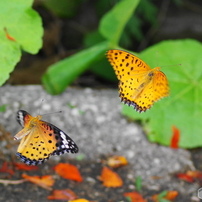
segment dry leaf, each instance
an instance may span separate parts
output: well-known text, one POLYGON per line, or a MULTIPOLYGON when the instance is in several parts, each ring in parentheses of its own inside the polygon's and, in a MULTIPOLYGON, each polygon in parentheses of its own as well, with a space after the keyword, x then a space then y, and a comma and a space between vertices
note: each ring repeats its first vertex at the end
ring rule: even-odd
POLYGON ((178 196, 178 192, 176 191, 168 191, 165 197, 165 199, 169 200, 173 200, 178 196))
POLYGON ((11 40, 12 41, 17 41, 11 36, 10 35, 8 32, 6 27, 4 27, 4 30, 6 34, 7 39, 11 40))
POLYGON ((200 171, 194 170, 196 171, 188 171, 185 173, 189 176, 194 177, 192 178, 197 179, 202 180, 202 172, 200 171))
POLYGON ((127 165, 128 163, 127 159, 123 156, 111 156, 113 157, 109 157, 107 160, 107 165, 113 168, 116 168, 127 165))
POLYGON ((187 182, 193 183, 194 181, 198 179, 198 180, 202 180, 202 173, 201 171, 197 171, 198 170, 194 171, 188 171, 185 173, 180 173, 176 174, 177 178, 181 179, 187 182))
POLYGON ((152 200, 155 202, 159 202, 163 199, 171 201, 176 199, 175 198, 178 196, 178 192, 176 191, 164 191, 166 192, 162 192, 158 194, 156 194, 152 196, 152 200))
POLYGON ((193 177, 188 175, 185 173, 179 173, 175 175, 177 176, 176 177, 187 182, 191 182, 190 183, 194 182, 194 181, 193 177))
POLYGON ((130 192, 124 193, 125 198, 126 197, 128 197, 132 200, 129 202, 147 202, 147 200, 145 200, 142 196, 142 195, 137 192, 133 191, 134 192, 130 192))
POLYGON ((54 167, 54 171, 55 170, 57 174, 66 179, 73 180, 78 182, 82 182, 83 180, 83 179, 77 167, 71 164, 65 163, 60 163, 54 167))
POLYGON ((78 198, 74 192, 72 190, 68 189, 63 189, 65 190, 53 190, 51 196, 50 194, 47 198, 50 200, 73 200, 77 198, 78 198))
POLYGON ((179 147, 180 134, 180 130, 176 127, 174 126, 172 127, 173 133, 172 135, 170 147, 174 149, 180 148, 179 147))
POLYGON ((1 168, 0 167, 0 172, 6 173, 10 173, 8 174, 12 175, 14 174, 14 171, 7 166, 9 166, 8 162, 3 162, 3 164, 1 168))
POLYGON ((36 166, 30 166, 23 163, 14 163, 15 168, 19 170, 23 170, 28 171, 32 170, 36 170, 39 168, 36 166))
POLYGON ((55 181, 51 175, 39 176, 31 176, 24 174, 22 174, 22 176, 25 180, 26 179, 31 182, 38 185, 39 186, 44 188, 48 190, 52 190, 52 188, 51 188, 54 184, 55 181))
POLYGON ((70 202, 91 202, 89 200, 83 199, 78 199, 69 201, 70 202))
POLYGON ((107 187, 121 187, 123 185, 123 181, 122 180, 118 174, 107 167, 103 167, 101 174, 101 177, 100 175, 99 180, 103 181, 103 185, 107 187))

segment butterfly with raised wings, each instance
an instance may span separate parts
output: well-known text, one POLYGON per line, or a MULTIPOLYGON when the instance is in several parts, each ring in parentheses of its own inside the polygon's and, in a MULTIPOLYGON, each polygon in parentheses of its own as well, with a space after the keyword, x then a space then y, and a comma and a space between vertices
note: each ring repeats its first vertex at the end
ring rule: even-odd
POLYGON ((144 112, 152 107, 154 103, 160 99, 169 95, 169 87, 167 78, 165 74, 161 70, 160 72, 160 67, 151 68, 142 60, 136 56, 128 52, 121 50, 112 49, 112 50, 107 51, 106 55, 109 61, 112 66, 119 81, 120 81, 119 86, 119 95, 121 99, 125 104, 132 105, 136 111, 140 112, 144 112))
POLYGON ((39 115, 35 117, 32 116, 27 112, 23 110, 19 110, 17 113, 17 120, 23 129, 17 133, 14 137, 15 141, 21 139, 20 143, 18 147, 16 155, 20 158, 21 161, 28 165, 35 165, 42 164, 46 160, 52 155, 61 155, 69 152, 73 153, 77 153, 79 149, 74 141, 64 132, 55 126, 50 123, 46 122, 42 120, 42 116, 39 115))

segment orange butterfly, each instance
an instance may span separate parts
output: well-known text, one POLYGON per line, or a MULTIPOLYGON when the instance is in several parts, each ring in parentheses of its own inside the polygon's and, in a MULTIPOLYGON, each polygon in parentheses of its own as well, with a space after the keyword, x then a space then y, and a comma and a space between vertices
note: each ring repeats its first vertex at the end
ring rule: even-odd
POLYGON ((109 50, 106 55, 109 61, 113 67, 118 78, 120 82, 119 85, 119 95, 121 99, 125 104, 132 105, 136 111, 140 112, 144 112, 148 109, 150 109, 155 102, 164 97, 168 96, 169 90, 168 81, 165 74, 160 71, 160 67, 156 67, 152 69, 142 60, 136 56, 125 51, 119 50, 109 50))
POLYGON ((46 160, 52 155, 60 155, 69 152, 73 153, 77 153, 79 149, 74 141, 66 134, 61 130, 55 126, 45 121, 41 120, 42 116, 33 117, 27 112, 23 110, 19 110, 17 113, 17 120, 23 129, 14 136, 15 141, 16 140, 22 139, 19 146, 16 155, 21 158, 19 159, 28 165, 37 165, 42 163, 46 160))

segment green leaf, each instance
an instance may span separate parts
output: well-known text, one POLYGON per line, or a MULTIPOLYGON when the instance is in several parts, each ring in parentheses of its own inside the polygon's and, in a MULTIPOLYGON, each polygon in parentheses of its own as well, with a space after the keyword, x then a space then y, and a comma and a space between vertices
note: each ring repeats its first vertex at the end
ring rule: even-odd
POLYGON ((141 176, 137 176, 135 180, 135 186, 137 191, 140 192, 142 188, 142 177, 141 176))
POLYGON ((84 43, 85 47, 90 47, 101 42, 105 41, 105 40, 102 36, 98 31, 99 30, 94 30, 96 31, 89 32, 85 35, 84 39, 84 43))
POLYGON ((67 58, 57 63, 50 66, 47 72, 43 75, 42 80, 43 83, 47 91, 52 94, 56 94, 60 93, 65 90, 68 85, 73 81, 91 65, 104 55, 106 50, 108 49, 108 44, 107 42, 103 42, 101 43, 96 45, 92 47, 79 52, 78 53, 67 58))
POLYGON ((20 48, 18 44, 13 41, 8 40, 5 35, 5 33, 1 32, 0 33, 0 44, 1 42, 0 51, 0 63, 1 61, 0 70, 1 74, 0 75, 0 85, 2 85, 9 77, 10 72, 12 72, 17 62, 20 60, 21 54, 20 48))
POLYGON ((35 11, 31 8, 32 6, 33 0, 9 0, 5 1, 0 1, 0 30, 4 31, 4 28, 6 28, 10 36, 12 36, 15 40, 21 47, 21 48, 27 52, 34 54, 38 52, 39 48, 41 48, 42 44, 42 36, 43 32, 42 23, 41 19, 37 12, 35 11))
POLYGON ((131 197, 125 197, 127 201, 128 202, 132 202, 132 201, 131 197))
POLYGON ((151 0, 142 0, 138 7, 138 11, 141 13, 145 20, 151 23, 151 24, 155 24, 157 21, 157 14, 158 10, 154 3, 153 4, 151 0))
POLYGON ((105 14, 100 23, 99 30, 101 34, 115 46, 118 45, 119 40, 126 24, 134 12, 140 0, 123 0, 116 4, 109 12, 105 14))
POLYGON ((58 0, 43 0, 43 2, 42 2, 45 6, 47 8, 53 12, 55 14, 61 17, 73 17, 76 13, 81 1, 82 0, 60 0, 58 4, 58 0))
POLYGON ((166 196, 168 192, 166 191, 162 191, 162 192, 158 194, 158 199, 161 199, 166 196))
POLYGON ((161 69, 166 75, 169 81, 170 87, 170 96, 159 101, 149 110, 144 113, 138 114, 132 107, 124 106, 123 109, 123 114, 124 114, 135 120, 142 120, 144 128, 148 135, 149 141, 156 142, 166 145, 170 145, 172 134, 172 127, 175 126, 180 130, 180 141, 179 143, 180 147, 189 148, 202 146, 201 126, 202 108, 202 62, 200 54, 202 51, 202 47, 201 43, 190 39, 184 40, 173 40, 165 41, 151 47, 140 53, 140 57, 152 67, 165 65, 161 69), (176 65, 180 63, 182 65, 176 65))
POLYGON ((6 110, 7 104, 3 104, 5 105, 1 105, 0 108, 0 112, 5 112, 6 110))
POLYGON ((28 0, 21 0, 17 1, 13 0, 6 1, 0 1, 0 43, 1 44, 0 49, 0 64, 1 62, 0 70, 1 74, 0 75, 0 86, 9 78, 9 75, 13 70, 15 66, 20 59, 21 55, 21 48, 26 51, 32 53, 36 53, 42 45, 42 25, 41 20, 37 13, 31 8, 32 1, 28 0))
POLYGON ((92 72, 101 77, 105 79, 110 81, 115 82, 117 81, 117 79, 114 72, 113 68, 112 68, 107 60, 106 56, 103 53, 103 59, 102 57, 99 61, 98 59, 95 64, 94 63, 90 69, 92 72))

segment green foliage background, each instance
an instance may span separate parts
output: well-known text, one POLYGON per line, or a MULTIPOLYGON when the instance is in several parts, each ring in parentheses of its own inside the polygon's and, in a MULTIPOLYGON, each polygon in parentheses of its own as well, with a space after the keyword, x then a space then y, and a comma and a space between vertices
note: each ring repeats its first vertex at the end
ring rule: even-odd
MULTIPOLYGON (((202 146, 202 141, 200 127, 200 119, 202 116, 202 106, 201 102, 202 98, 202 73, 200 51, 202 51, 201 43, 191 39, 186 39, 182 40, 171 40, 165 41, 150 47, 137 54, 152 67, 160 65, 173 65, 162 68, 169 80, 171 92, 170 96, 154 104, 151 110, 145 113, 139 114, 131 107, 123 106, 123 114, 135 120, 141 120, 148 135, 149 139, 153 142, 157 142, 169 146, 171 138, 173 125, 180 130, 181 137, 180 142, 180 147, 190 148, 202 146), (175 65, 180 63, 182 65, 175 65)), ((124 49, 123 44, 130 45, 130 35, 135 36, 138 40, 142 40, 144 36, 141 29, 142 20, 145 20, 156 27, 156 17, 157 9, 150 0, 123 0, 121 1, 114 1, 114 5, 110 9, 106 5, 106 1, 98 1, 97 4, 100 16, 102 16, 97 29, 86 35, 85 42, 86 48, 50 66, 42 78, 43 85, 48 92, 52 94, 57 94, 61 93, 78 77, 88 69, 107 79, 116 80, 113 70, 108 63, 105 56, 105 52, 110 49, 124 49), (143 13, 144 19, 137 17, 139 12, 143 13)), ((1 64, 0 69, 1 72, 0 81, 1 86, 6 81, 21 57, 22 50, 32 54, 36 54, 42 46, 42 42, 43 30, 42 21, 38 13, 32 9, 33 0, 9 0, 0 2, 0 40, 1 44, 0 48, 1 52, 0 57, 1 64), (13 41, 8 38, 7 34, 15 39, 13 41)), ((61 1, 60 5, 53 0, 49 1, 44 1, 44 6, 49 9, 58 16, 65 17, 73 16, 79 5, 82 1, 75 0, 73 4, 71 0, 61 1)))
POLYGON ((0 59, 1 63, 0 68, 0 86, 9 78, 9 74, 13 71, 15 66, 21 57, 21 50, 34 54, 36 54, 42 45, 42 39, 43 31, 42 22, 40 17, 37 12, 32 9, 32 5, 33 1, 31 0, 21 0, 17 1, 13 0, 6 1, 0 1, 0 43, 0 59), (11 37, 15 39, 15 41, 9 40, 6 36, 5 28, 11 37))

